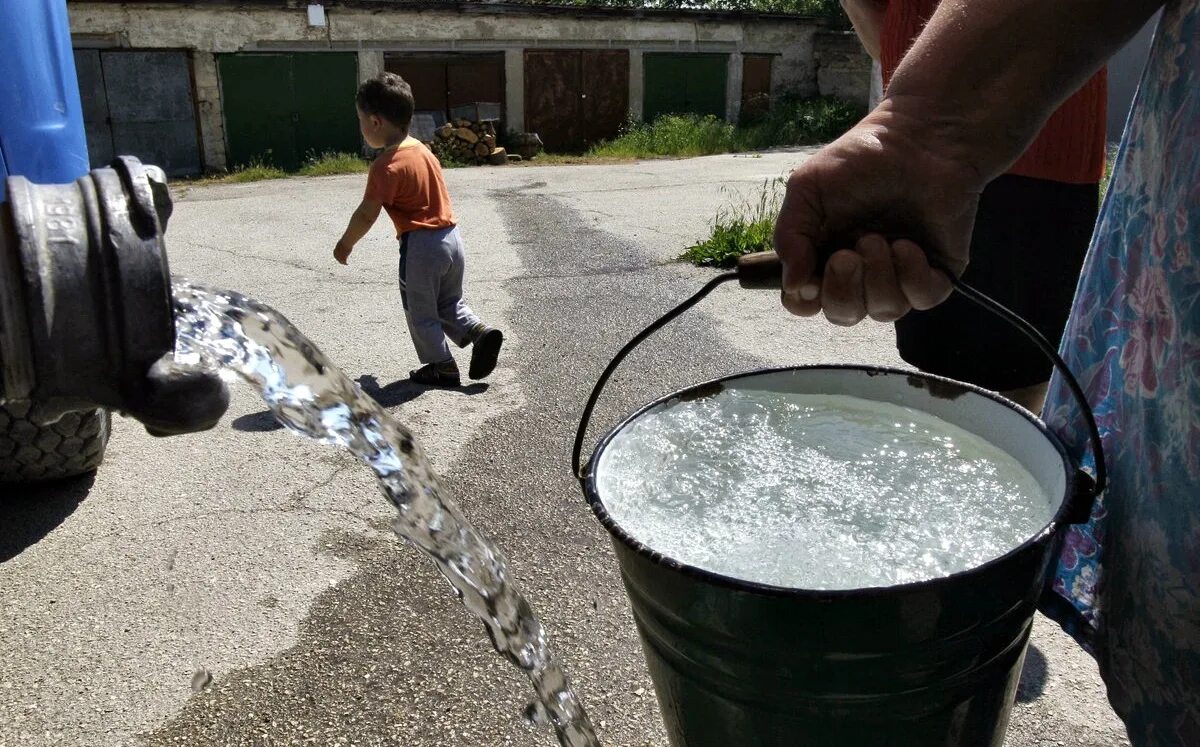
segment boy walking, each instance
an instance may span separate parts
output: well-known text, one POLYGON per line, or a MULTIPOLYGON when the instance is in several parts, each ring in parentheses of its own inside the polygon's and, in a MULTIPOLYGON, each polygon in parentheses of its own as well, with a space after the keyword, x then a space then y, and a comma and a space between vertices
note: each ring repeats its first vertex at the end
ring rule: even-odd
POLYGON ((463 301, 462 285, 465 271, 464 245, 455 221, 439 161, 423 144, 407 134, 415 106, 409 83, 393 73, 384 73, 361 84, 356 95, 356 109, 363 138, 371 147, 383 149, 370 167, 364 196, 334 250, 334 258, 345 265, 355 245, 369 230, 383 209, 393 221, 400 241, 399 284, 408 327, 420 362, 425 365, 409 373, 412 381, 422 385, 456 387, 461 383, 459 370, 446 342, 447 338, 460 347, 473 346, 468 374, 473 381, 487 377, 494 369, 503 340, 502 331, 485 325, 463 301))

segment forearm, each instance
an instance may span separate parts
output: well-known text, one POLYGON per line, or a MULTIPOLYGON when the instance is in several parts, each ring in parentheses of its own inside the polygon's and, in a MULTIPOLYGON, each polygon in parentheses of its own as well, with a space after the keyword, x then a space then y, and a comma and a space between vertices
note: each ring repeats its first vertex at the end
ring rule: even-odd
POLYGON ((876 60, 880 59, 881 51, 881 41, 884 15, 886 11, 886 3, 879 0, 841 0, 841 5, 852 25, 861 43, 869 55, 876 60))
POLYGON ((341 242, 353 246, 367 234, 372 226, 377 215, 371 215, 359 208, 354 212, 341 238, 341 242))
POLYGON ((984 183, 1002 172, 1023 153, 1051 114, 1122 46, 1161 4, 1161 0, 943 0, 892 78, 885 99, 873 117, 904 130, 911 121, 927 146, 970 166, 984 183))

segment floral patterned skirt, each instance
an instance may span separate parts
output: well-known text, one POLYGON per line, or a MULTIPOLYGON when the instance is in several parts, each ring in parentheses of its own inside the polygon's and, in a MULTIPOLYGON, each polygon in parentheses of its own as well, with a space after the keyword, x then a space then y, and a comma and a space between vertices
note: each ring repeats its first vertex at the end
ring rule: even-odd
MULTIPOLYGON (((1178 0, 1167 4, 1128 124, 1062 345, 1063 355, 1087 393, 1102 433, 1110 484, 1087 524, 1070 529, 1041 606, 1096 656, 1116 712, 1124 719, 1134 745, 1200 745, 1200 0, 1178 0)), ((1043 417, 1085 467, 1090 463, 1086 431, 1066 385, 1054 379, 1043 417)))

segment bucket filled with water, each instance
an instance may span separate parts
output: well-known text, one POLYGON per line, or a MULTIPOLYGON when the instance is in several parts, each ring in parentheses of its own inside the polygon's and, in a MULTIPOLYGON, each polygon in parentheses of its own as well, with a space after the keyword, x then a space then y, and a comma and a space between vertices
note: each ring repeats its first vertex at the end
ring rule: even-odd
POLYGON ((808 366, 746 373, 686 388, 647 404, 605 435, 584 467, 578 456, 590 414, 604 383, 626 353, 721 282, 738 278, 753 288, 754 281, 734 273, 722 276, 630 343, 604 374, 587 408, 576 443, 576 473, 595 514, 610 532, 671 743, 677 747, 752 745, 1002 745, 1042 584, 1064 526, 1086 520, 1104 468, 1098 455, 1096 482, 1072 464, 1061 443, 1037 418, 1003 398, 969 385, 913 372, 862 366, 808 366))

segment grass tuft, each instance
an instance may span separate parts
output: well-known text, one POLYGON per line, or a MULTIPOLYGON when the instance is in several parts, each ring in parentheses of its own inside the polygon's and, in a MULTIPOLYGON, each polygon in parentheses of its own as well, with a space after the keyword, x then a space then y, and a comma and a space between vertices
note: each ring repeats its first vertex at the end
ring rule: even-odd
POLYGON ((636 124, 629 127, 615 139, 598 144, 589 150, 588 155, 593 157, 610 158, 691 157, 730 152, 736 129, 728 123, 713 116, 690 115, 665 115, 648 124, 636 124))
POLYGON ((785 180, 781 177, 771 180, 765 180, 757 196, 741 196, 727 207, 720 210, 713 220, 710 236, 690 248, 679 258, 697 265, 726 268, 734 266, 738 257, 748 254, 773 249, 773 235, 776 218, 781 206, 785 180))
POLYGON ((225 184, 246 183, 267 180, 287 178, 287 174, 282 170, 267 164, 259 158, 242 165, 223 175, 203 179, 196 183, 213 184, 225 184))
POLYGON ((342 152, 325 152, 317 156, 311 156, 297 172, 300 176, 309 176, 307 177, 363 173, 369 170, 369 163, 358 155, 342 152))

